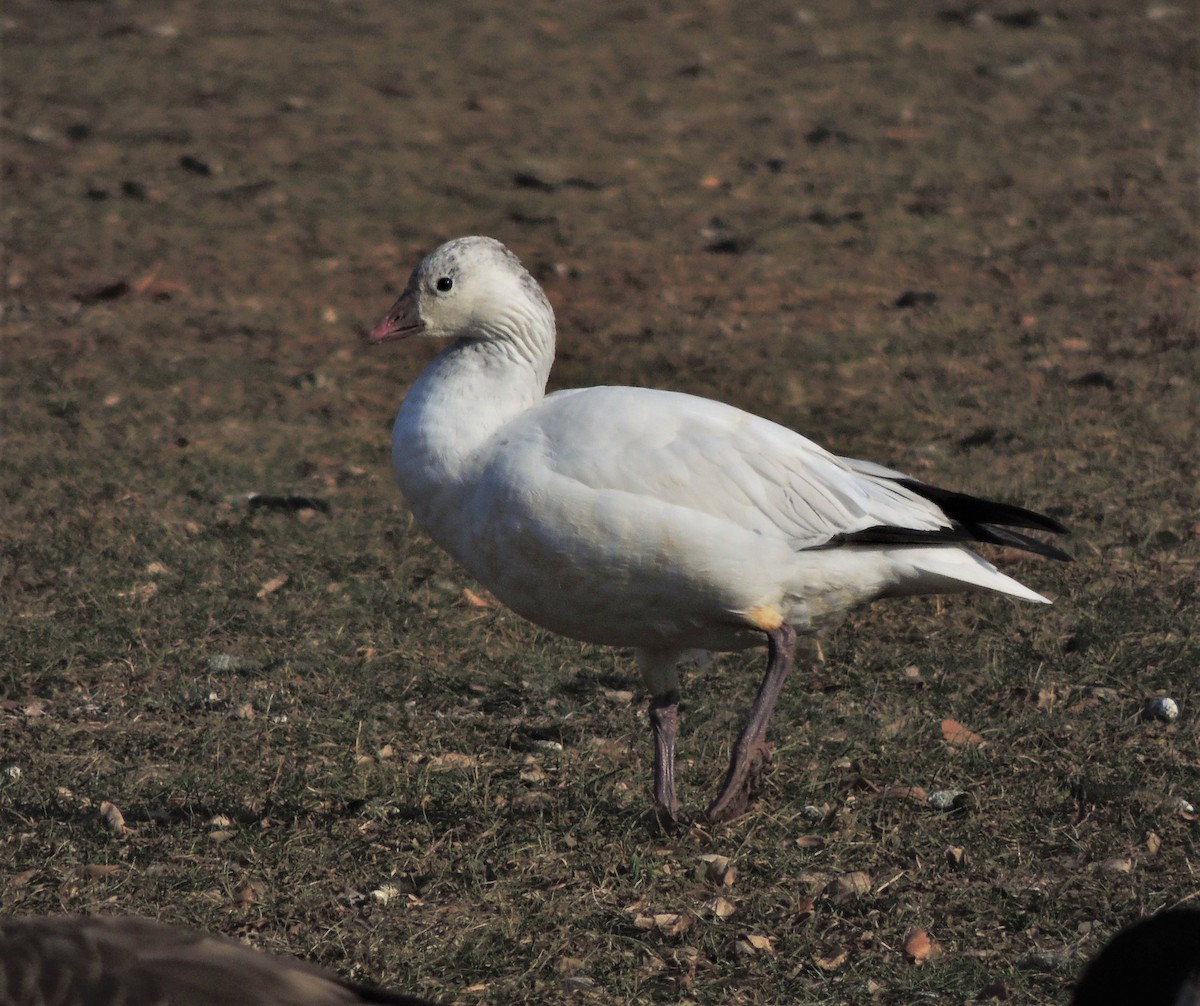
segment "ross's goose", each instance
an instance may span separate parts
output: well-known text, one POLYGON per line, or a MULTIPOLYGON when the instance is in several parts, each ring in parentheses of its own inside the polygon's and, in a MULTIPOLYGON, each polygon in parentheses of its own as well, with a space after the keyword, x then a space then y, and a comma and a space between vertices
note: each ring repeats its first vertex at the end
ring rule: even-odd
POLYGON ((651 696, 650 717, 655 743, 654 795, 659 815, 673 820, 679 809, 674 781, 679 659, 690 650, 734 650, 768 644, 767 672, 733 753, 726 781, 707 813, 713 821, 734 818, 745 810, 765 752, 766 727, 792 659, 796 636, 827 629, 856 607, 882 597, 983 589, 1034 602, 1047 602, 963 546, 981 540, 1066 560, 1057 548, 1002 526, 1064 532, 1058 521, 1020 508, 934 488, 874 463, 836 457, 793 431, 719 402, 677 393, 626 387, 595 387, 544 394, 556 344, 554 313, 541 288, 511 252, 495 239, 477 236, 451 240, 428 255, 413 272, 403 293, 369 336, 373 343, 417 336, 452 340, 412 385, 395 420, 392 465, 414 516, 435 540, 510 608, 544 627, 587 642, 634 647, 651 696))
POLYGON ((426 1000, 346 981, 337 975, 295 958, 264 953, 226 937, 166 925, 147 918, 119 917, 50 916, 0 919, 0 1002, 12 1006, 99 1006, 103 1004, 134 1006, 347 1006, 354 1004, 390 1004, 394 1006, 435 1006, 426 1000))

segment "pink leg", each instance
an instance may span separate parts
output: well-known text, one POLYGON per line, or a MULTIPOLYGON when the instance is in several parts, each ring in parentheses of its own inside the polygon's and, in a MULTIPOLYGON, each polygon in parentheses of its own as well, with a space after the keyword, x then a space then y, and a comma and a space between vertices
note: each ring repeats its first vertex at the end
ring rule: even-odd
POLYGON ((656 811, 663 825, 675 824, 679 809, 679 803, 676 796, 674 775, 677 716, 679 697, 677 692, 673 690, 667 694, 653 697, 649 712, 655 743, 654 788, 656 811))
POLYGON ((796 639, 795 631, 785 623, 777 629, 767 631, 769 649, 767 668, 749 716, 734 746, 730 766, 722 789, 707 811, 707 816, 711 822, 729 821, 743 814, 749 805, 752 790, 761 774, 762 764, 769 755, 765 743, 768 722, 779 697, 783 683, 790 668, 796 639))

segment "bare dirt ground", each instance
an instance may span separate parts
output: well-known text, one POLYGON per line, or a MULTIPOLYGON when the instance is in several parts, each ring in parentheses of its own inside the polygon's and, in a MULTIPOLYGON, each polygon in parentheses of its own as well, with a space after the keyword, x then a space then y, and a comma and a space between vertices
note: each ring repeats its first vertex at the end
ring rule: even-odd
MULTIPOLYGON (((1124 921, 1198 895, 1198 577, 1197 17, 1186 5, 1129 3, 502 4, 9 2, 2 16, 3 491, 0 531, 0 911, 135 913, 211 929, 453 1003, 1063 1003, 1081 961, 1124 921), (839 452, 898 466, 932 482, 1022 502, 1071 524, 1074 565, 1003 556, 1004 568, 1057 601, 1049 610, 981 596, 893 603, 864 612, 826 642, 824 663, 795 673, 774 720, 775 764, 761 802, 737 824, 658 835, 648 819, 651 744, 631 658, 547 635, 494 605, 412 525, 387 471, 390 420, 428 349, 361 345, 421 253, 459 233, 488 233, 507 242, 544 283, 560 317, 560 355, 551 384, 645 383, 724 399, 799 429, 839 452), (1140 719, 1143 700, 1163 694, 1180 704, 1176 723, 1140 719), (965 793, 948 813, 924 797, 943 788, 965 793), (932 953, 905 954, 914 929, 933 939, 932 953)), ((719 660, 685 679, 680 788, 694 807, 709 798, 762 665, 757 653, 719 660)))

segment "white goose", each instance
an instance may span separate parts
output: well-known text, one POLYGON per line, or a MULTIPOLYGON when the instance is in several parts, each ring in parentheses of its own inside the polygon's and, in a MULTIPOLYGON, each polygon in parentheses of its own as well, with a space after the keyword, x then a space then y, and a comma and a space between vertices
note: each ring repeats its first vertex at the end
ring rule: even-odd
POLYGON ((424 370, 403 402, 394 426, 393 463, 396 477, 414 515, 431 537, 515 612, 551 630, 588 642, 635 647, 651 698, 650 717, 655 743, 654 795, 659 816, 674 821, 679 809, 674 780, 679 660, 689 649, 731 651, 768 643, 768 667, 749 717, 737 741, 725 783, 708 810, 710 820, 729 820, 744 812, 761 768, 767 724, 791 662, 797 633, 812 634, 834 625, 854 608, 882 597, 983 589, 1034 602, 1049 603, 963 546, 966 541, 993 542, 1065 560, 1069 556, 1050 545, 997 525, 1064 532, 1059 522, 1027 510, 939 489, 869 462, 840 458, 786 428, 721 403, 684 394, 627 387, 597 387, 544 394, 556 344, 554 313, 541 288, 511 252, 495 239, 473 235, 447 242, 419 263, 400 298, 369 336, 372 343, 418 336, 454 340, 424 370))

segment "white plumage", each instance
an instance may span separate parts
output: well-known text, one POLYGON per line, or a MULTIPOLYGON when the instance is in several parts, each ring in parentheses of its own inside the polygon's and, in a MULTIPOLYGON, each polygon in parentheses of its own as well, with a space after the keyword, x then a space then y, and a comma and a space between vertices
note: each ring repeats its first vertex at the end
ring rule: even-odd
POLYGON ((1063 531, 1058 522, 1022 509, 935 489, 877 464, 837 457, 785 427, 715 401, 666 391, 606 386, 544 394, 554 351, 554 312, 538 285, 504 246, 490 238, 468 237, 443 244, 417 267, 400 299, 370 337, 376 342, 418 335, 455 340, 423 371, 399 410, 393 440, 394 471, 413 513, 431 536, 509 607, 541 626, 589 642, 636 647, 652 699, 656 749, 655 799, 664 817, 677 813, 673 773, 678 658, 688 649, 735 650, 768 642, 772 653, 759 699, 735 750, 728 780, 708 814, 722 820, 744 810, 764 746, 766 722, 791 659, 794 632, 813 633, 832 625, 857 606, 885 596, 984 589, 1039 603, 1046 601, 963 546, 964 540, 992 541, 1066 559, 1056 548, 998 525, 1063 531))

